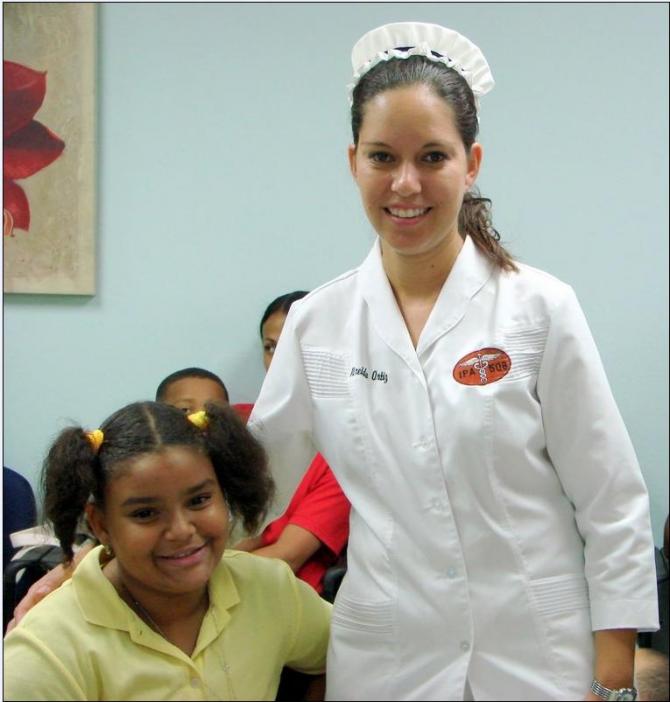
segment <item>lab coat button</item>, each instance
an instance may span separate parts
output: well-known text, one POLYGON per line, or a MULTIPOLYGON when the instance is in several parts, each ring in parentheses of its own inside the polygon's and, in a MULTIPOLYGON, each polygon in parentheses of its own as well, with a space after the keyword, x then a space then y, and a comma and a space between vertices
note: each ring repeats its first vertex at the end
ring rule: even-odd
POLYGON ((455 578, 457 574, 457 572, 455 568, 454 567, 450 567, 447 571, 447 576, 451 579, 455 578))
POLYGON ((470 643, 467 641, 461 641, 460 646, 461 650, 465 652, 469 651, 470 649, 470 643))
POLYGON ((433 498, 430 503, 432 509, 436 511, 439 511, 441 507, 441 500, 438 498, 433 498))

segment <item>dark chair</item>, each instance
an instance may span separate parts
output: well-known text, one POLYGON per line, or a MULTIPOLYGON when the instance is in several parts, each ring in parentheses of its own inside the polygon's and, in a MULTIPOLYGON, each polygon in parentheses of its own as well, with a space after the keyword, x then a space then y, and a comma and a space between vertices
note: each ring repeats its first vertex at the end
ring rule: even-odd
POLYGON ((37 516, 35 499, 30 483, 21 475, 8 467, 3 467, 3 568, 5 568, 17 550, 11 545, 10 534, 15 532, 35 526, 37 522, 37 516))
POLYGON ((10 561, 3 574, 3 636, 6 631, 7 626, 13 615, 13 611, 31 585, 41 578, 45 573, 62 563, 64 555, 62 549, 58 546, 46 544, 32 547, 21 556, 10 561))
POLYGON ((322 597, 331 603, 333 603, 338 590, 345 575, 347 570, 347 563, 346 546, 338 559, 334 565, 327 569, 323 579, 323 588, 322 597))
POLYGON ((347 570, 346 566, 335 565, 329 569, 324 577, 323 583, 324 587, 322 597, 331 603, 333 603, 338 590, 345 575, 347 570))

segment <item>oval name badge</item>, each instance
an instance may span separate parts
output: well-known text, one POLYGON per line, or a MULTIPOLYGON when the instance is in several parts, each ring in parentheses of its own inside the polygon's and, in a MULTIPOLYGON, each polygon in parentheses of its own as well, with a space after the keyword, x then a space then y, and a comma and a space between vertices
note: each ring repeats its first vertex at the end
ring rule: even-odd
POLYGON ((453 377, 459 384, 480 386, 495 382, 503 378, 509 373, 512 363, 508 354, 499 348, 487 347, 469 353, 460 359, 456 364, 453 370, 453 377))

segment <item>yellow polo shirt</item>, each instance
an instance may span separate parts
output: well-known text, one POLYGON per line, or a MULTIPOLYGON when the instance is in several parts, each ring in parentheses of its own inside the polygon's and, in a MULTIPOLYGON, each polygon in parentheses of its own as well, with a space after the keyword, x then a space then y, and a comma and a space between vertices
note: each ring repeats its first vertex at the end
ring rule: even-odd
POLYGON ((322 673, 325 667, 331 608, 312 588, 296 578, 284 561, 228 550, 209 581, 210 606, 204 618, 195 649, 190 657, 156 633, 127 606, 101 571, 98 547, 84 558, 71 579, 32 609, 4 641, 4 700, 274 700, 284 664, 307 673, 322 673))

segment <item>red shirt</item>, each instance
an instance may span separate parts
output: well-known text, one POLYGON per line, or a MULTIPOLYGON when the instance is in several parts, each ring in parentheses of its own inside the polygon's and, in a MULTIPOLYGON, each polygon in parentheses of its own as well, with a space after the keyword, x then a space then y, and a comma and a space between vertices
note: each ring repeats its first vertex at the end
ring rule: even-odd
POLYGON ((246 423, 248 420, 252 410, 254 406, 252 403, 236 403, 231 405, 233 409, 237 412, 241 419, 246 423))
POLYGON ((309 531, 320 540, 322 545, 303 565, 295 575, 312 586, 320 594, 323 588, 322 580, 327 568, 336 563, 348 540, 350 505, 325 460, 321 455, 317 454, 305 474, 283 515, 267 525, 261 536, 263 546, 271 545, 277 541, 285 527, 289 524, 297 525, 309 531))

